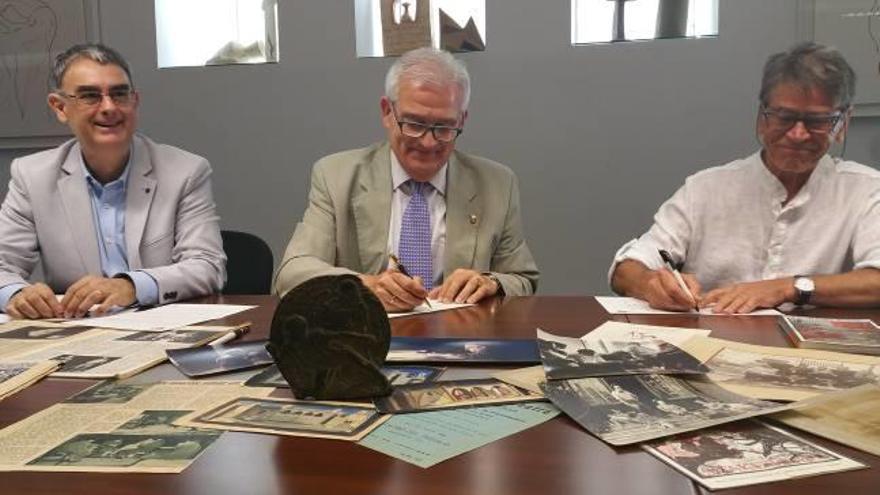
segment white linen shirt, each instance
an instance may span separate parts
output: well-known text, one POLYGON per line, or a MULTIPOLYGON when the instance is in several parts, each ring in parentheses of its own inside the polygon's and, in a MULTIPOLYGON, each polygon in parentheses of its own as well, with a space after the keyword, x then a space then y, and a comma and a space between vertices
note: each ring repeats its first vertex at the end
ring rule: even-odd
POLYGON ((664 266, 657 249, 666 249, 677 263, 683 263, 682 271, 695 274, 703 289, 710 290, 736 283, 772 279, 798 275, 836 274, 867 267, 880 268, 880 172, 865 165, 824 156, 800 191, 784 206, 787 194, 783 184, 766 168, 759 152, 747 158, 701 171, 687 178, 685 184, 660 207, 648 232, 624 245, 616 254, 608 276, 610 281, 617 264, 625 259, 635 259, 654 271, 664 266))

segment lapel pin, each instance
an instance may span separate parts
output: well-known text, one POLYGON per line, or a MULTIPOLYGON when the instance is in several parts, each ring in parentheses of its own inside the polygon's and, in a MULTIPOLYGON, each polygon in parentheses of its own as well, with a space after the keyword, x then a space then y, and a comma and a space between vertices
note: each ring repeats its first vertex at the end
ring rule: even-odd
POLYGON ((470 224, 475 225, 477 222, 477 217, 474 213, 469 216, 469 220, 470 224))
POLYGON ((146 188, 145 191, 145 193, 150 193, 151 189, 150 188, 146 188))

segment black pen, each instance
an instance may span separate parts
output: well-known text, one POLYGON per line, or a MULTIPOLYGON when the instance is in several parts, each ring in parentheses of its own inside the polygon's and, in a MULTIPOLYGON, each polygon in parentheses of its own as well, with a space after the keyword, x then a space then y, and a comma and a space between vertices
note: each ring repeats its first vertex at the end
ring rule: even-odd
MULTIPOLYGON (((396 255, 392 253, 393 254, 389 254, 389 259, 396 267, 402 274, 410 278, 414 277, 409 273, 405 267, 399 260, 396 255)), ((427 297, 424 300, 424 301, 428 308, 433 309, 433 308, 427 297)))
POLYGON ((669 252, 660 248, 658 251, 666 266, 672 273, 677 282, 682 289, 689 297, 693 301, 695 310, 700 311, 695 298, 685 283, 669 252))

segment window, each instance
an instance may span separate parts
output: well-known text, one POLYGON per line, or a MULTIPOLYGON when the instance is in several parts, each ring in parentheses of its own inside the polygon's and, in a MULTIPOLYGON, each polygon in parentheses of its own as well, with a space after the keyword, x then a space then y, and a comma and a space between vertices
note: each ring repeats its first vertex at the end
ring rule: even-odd
POLYGON ((718 0, 572 0, 572 44, 602 43, 665 38, 697 37, 718 36, 718 0))
POLYGON ((356 53, 360 57, 396 56, 412 49, 424 46, 432 46, 454 52, 485 50, 485 0, 354 0, 356 29, 356 53))
POLYGON ((155 0, 158 66, 162 68, 173 67, 278 62, 277 0, 155 0))

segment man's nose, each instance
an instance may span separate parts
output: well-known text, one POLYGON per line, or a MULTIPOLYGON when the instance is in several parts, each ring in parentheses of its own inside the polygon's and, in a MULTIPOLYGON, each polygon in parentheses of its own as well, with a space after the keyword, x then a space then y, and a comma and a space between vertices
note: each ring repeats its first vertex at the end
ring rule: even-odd
POLYGON ((809 131, 805 125, 803 121, 799 120, 788 130, 787 134, 789 138, 795 141, 804 141, 809 140, 811 135, 809 131))

